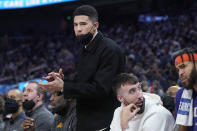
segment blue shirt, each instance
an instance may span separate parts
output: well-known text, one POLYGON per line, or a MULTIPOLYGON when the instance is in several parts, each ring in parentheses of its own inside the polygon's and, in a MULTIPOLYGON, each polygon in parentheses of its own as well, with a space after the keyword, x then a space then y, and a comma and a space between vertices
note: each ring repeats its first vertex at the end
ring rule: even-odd
POLYGON ((13 119, 11 118, 7 121, 5 122, 5 126, 4 131, 22 131, 23 130, 22 125, 22 124, 24 121, 25 117, 25 113, 23 112, 21 112, 17 117, 13 119))
MULTIPOLYGON (((192 95, 193 99, 193 126, 188 127, 189 131, 197 131, 197 92, 193 90, 193 97, 192 95)), ((183 88, 179 90, 176 95, 175 108, 175 120, 177 116, 177 113, 179 106, 181 98, 184 88, 183 88)))

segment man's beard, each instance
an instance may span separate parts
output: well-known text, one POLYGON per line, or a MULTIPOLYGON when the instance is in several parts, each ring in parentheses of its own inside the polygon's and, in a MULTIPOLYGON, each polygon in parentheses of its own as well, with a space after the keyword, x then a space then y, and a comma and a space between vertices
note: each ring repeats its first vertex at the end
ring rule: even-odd
POLYGON ((190 90, 188 89, 193 89, 193 87, 197 82, 197 72, 195 68, 195 66, 193 66, 192 70, 189 77, 188 84, 186 85, 187 84, 183 84, 185 89, 190 90))
MULTIPOLYGON (((138 114, 142 114, 144 112, 145 108, 145 98, 143 96, 142 100, 143 98, 142 103, 143 104, 139 106, 135 104, 139 109, 140 107, 140 110, 136 113, 138 114)), ((124 101, 124 105, 127 106, 130 104, 128 101, 127 102, 125 98, 124 101)))
POLYGON ((69 107, 69 103, 68 100, 62 99, 64 100, 62 100, 56 105, 54 105, 56 106, 52 108, 52 112, 62 116, 66 114, 69 107))

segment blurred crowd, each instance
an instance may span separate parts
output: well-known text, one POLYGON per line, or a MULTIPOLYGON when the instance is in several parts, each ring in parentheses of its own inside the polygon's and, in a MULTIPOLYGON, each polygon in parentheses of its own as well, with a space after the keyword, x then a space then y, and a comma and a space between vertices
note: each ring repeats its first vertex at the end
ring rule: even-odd
MULTIPOLYGON (((0 86, 4 84, 15 84, 22 81, 31 81, 22 92, 17 89, 11 90, 6 94, 4 94, 5 99, 0 98, 0 130, 10 130, 18 128, 20 130, 29 131, 29 128, 33 130, 56 130, 60 129, 69 131, 76 128, 76 122, 77 122, 75 109, 76 103, 75 99, 65 99, 63 92, 61 91, 54 92, 50 94, 50 101, 45 101, 47 93, 39 84, 31 80, 47 76, 50 71, 58 72, 59 68, 63 69, 64 78, 69 80, 73 79, 76 73, 76 65, 78 61, 78 57, 79 49, 81 45, 76 43, 72 22, 69 22, 61 31, 49 33, 50 32, 40 33, 14 33, 12 34, 6 33, 0 37, 0 86)), ((182 12, 180 11, 173 14, 168 14, 168 19, 163 21, 145 22, 141 22, 133 23, 128 17, 128 21, 121 23, 117 21, 112 24, 103 24, 98 28, 104 35, 114 40, 119 45, 126 55, 126 73, 131 73, 138 77, 140 82, 139 86, 142 87, 143 92, 154 93, 160 95, 164 106, 174 114, 174 101, 177 91, 181 85, 181 82, 179 81, 177 72, 171 60, 171 54, 180 49, 187 47, 197 47, 197 4, 194 4, 192 7, 182 12)))
MULTIPOLYGON (((115 22, 114 26, 104 25, 104 24, 99 28, 104 34, 117 42, 124 51, 127 57, 126 72, 133 73, 139 77, 142 82, 144 91, 149 92, 154 92, 161 95, 166 91, 168 87, 178 84, 177 76, 170 60, 171 53, 177 50, 185 47, 194 46, 197 40, 197 23, 196 4, 190 9, 183 12, 185 13, 180 12, 175 15, 169 15, 168 20, 164 21, 143 23, 138 22, 137 25, 131 24, 127 21, 127 24, 115 22)), ((12 36, 6 34, 0 38, 0 55, 1 53, 0 62, 0 84, 6 84, 17 83, 17 82, 30 80, 44 76, 49 72, 56 71, 61 67, 63 70, 66 78, 72 79, 75 74, 75 64, 77 60, 78 49, 80 45, 76 43, 74 33, 68 29, 67 30, 60 32, 40 34, 30 34, 32 35, 23 34, 12 36)), ((72 24, 68 27, 72 29, 72 24)))

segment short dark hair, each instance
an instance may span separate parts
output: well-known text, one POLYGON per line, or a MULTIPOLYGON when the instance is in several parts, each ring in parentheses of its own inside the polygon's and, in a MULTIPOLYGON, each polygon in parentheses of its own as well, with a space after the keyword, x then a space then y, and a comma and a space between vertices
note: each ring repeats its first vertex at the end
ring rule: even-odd
MULTIPOLYGON (((174 63, 177 56, 181 56, 183 54, 188 54, 193 53, 191 54, 196 53, 197 53, 197 49, 193 47, 191 48, 185 48, 177 51, 172 54, 171 57, 172 63, 174 63)), ((188 55, 190 60, 194 59, 193 60, 195 59, 191 58, 190 59, 190 55, 188 55)))
POLYGON ((118 90, 120 89, 121 85, 126 84, 135 84, 140 81, 138 79, 134 74, 122 73, 118 75, 117 75, 115 79, 113 81, 113 86, 112 87, 115 94, 117 95, 118 90))
POLYGON ((83 5, 75 9, 75 11, 73 13, 73 18, 76 16, 83 15, 88 16, 90 19, 91 20, 94 22, 98 22, 98 12, 97 11, 93 6, 89 5, 83 5))

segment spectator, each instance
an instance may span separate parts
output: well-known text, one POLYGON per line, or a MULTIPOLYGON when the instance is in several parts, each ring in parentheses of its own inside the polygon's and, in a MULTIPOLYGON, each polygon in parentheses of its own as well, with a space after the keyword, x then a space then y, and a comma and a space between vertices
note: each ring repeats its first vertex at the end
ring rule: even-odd
POLYGON ((179 127, 179 131, 193 131, 197 130, 197 124, 196 126, 197 120, 196 110, 197 106, 197 81, 196 76, 197 78, 197 69, 196 65, 197 57, 197 50, 194 48, 184 48, 184 49, 176 51, 172 56, 173 62, 175 66, 178 71, 179 77, 182 83, 184 88, 179 89, 176 95, 175 112, 176 123, 179 127))
POLYGON ((15 89, 8 91, 7 97, 5 103, 5 113, 6 115, 10 115, 11 113, 11 117, 5 122, 5 127, 4 131, 23 130, 21 129, 23 129, 22 126, 21 126, 25 118, 25 114, 22 107, 22 100, 23 94, 20 90, 16 89, 15 89))
POLYGON ((112 93, 112 86, 111 88, 112 80, 115 75, 120 73, 124 71, 125 65, 125 58, 121 50, 118 46, 114 41, 110 39, 105 37, 101 32, 97 30, 99 26, 98 19, 98 14, 95 8, 91 6, 87 5, 82 5, 75 10, 73 14, 74 20, 74 30, 76 37, 78 41, 83 47, 80 52, 79 59, 77 67, 77 75, 74 81, 64 81, 58 77, 53 73, 47 77, 52 77, 53 80, 48 83, 40 83, 40 85, 50 92, 59 91, 63 91, 65 98, 76 98, 77 102, 76 109, 78 122, 77 126, 77 130, 83 131, 86 130, 92 131, 93 130, 100 130, 104 129, 108 127, 112 119, 113 115, 113 111, 117 105, 116 101, 112 93))
POLYGON ((62 93, 60 92, 55 92, 51 95, 50 102, 50 103, 52 107, 52 112, 55 113, 55 120, 51 129, 51 131, 76 131, 77 120, 76 115, 76 101, 73 99, 64 99, 64 97, 62 93))
POLYGON ((45 92, 43 88, 39 86, 36 82, 29 82, 27 86, 25 87, 23 95, 23 108, 27 117, 23 123, 23 128, 25 131, 28 130, 34 130, 33 128, 30 128, 29 123, 33 124, 32 120, 35 121, 35 126, 35 131, 50 131, 53 123, 54 121, 54 117, 52 113, 48 111, 44 105, 44 100, 46 92, 45 92))
POLYGON ((150 94, 148 95, 142 93, 141 85, 139 82, 137 77, 132 74, 119 74, 114 81, 114 85, 113 87, 118 99, 121 103, 121 106, 116 109, 114 113, 114 116, 111 125, 110 124, 111 131, 119 131, 123 130, 124 131, 128 130, 128 131, 132 130, 139 131, 173 131, 174 127, 174 120, 172 114, 161 105, 159 97, 151 97, 150 94))

